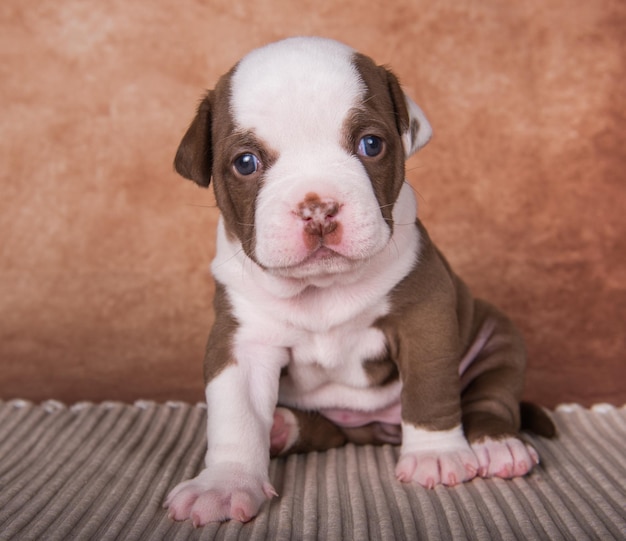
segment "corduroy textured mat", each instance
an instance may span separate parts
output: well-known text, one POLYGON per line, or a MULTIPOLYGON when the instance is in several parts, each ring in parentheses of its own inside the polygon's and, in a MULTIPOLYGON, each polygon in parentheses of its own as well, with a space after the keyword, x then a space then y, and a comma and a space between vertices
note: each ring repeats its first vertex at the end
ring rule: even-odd
POLYGON ((211 525, 195 530, 190 523, 171 522, 161 504, 170 487, 201 469, 205 444, 205 407, 182 404, 78 404, 69 408, 53 401, 38 405, 20 401, 0 402, 0 540, 88 540, 285 539, 356 540, 381 539, 573 539, 626 539, 626 410, 601 405, 590 410, 567 405, 552 413, 560 434, 554 441, 531 437, 543 460, 531 476, 511 481, 478 479, 457 487, 429 490, 397 483, 393 473, 399 449, 392 447, 349 446, 328 452, 289 457, 271 462, 271 480, 281 496, 266 504, 257 518, 245 525, 235 522, 211 525))

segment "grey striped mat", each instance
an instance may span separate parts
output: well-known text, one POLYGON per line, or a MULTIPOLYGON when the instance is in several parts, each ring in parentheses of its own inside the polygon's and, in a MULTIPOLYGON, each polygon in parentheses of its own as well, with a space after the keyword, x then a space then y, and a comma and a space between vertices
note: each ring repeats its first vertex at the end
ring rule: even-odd
POLYGON ((68 408, 54 401, 38 405, 20 401, 0 402, 0 539, 79 540, 294 539, 347 540, 390 539, 547 539, 596 540, 626 539, 626 410, 603 405, 590 410, 575 406, 561 407, 553 415, 561 435, 554 441, 533 438, 544 463, 529 477, 512 481, 478 479, 454 488, 425 489, 396 482, 393 472, 398 453, 397 447, 349 447, 272 461, 271 480, 281 496, 263 507, 261 514, 248 524, 233 523, 215 524, 195 530, 189 523, 170 522, 160 505, 169 489, 201 468, 204 449, 204 407, 181 404, 81 404, 68 408))

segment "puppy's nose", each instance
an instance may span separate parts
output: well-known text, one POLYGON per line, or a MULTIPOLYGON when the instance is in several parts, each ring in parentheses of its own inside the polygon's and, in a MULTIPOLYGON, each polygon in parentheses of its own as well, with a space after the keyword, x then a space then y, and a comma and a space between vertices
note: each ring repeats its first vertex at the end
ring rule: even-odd
POLYGON ((338 223, 336 218, 339 213, 341 205, 336 201, 330 198, 322 199, 317 194, 308 193, 303 201, 299 203, 296 213, 304 222, 304 230, 307 234, 315 236, 323 237, 328 235, 337 229, 338 223))

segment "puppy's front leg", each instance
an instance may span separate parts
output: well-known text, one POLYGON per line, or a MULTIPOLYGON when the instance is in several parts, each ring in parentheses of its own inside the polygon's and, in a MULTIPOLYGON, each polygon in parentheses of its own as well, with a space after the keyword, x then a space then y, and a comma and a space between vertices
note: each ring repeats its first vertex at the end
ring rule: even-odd
POLYGON ((391 353, 397 359, 402 385, 401 403, 402 431, 401 454, 396 467, 396 477, 403 482, 415 482, 429 488, 442 484, 451 486, 471 479, 477 475, 478 462, 464 434, 461 422, 461 405, 458 369, 458 328, 454 311, 425 311, 420 304, 407 308, 401 321, 391 319, 381 322, 381 326, 386 334, 391 353), (412 325, 405 325, 410 320, 412 325))
POLYGON ((471 479, 477 475, 478 462, 465 437, 461 424, 459 391, 454 363, 456 356, 449 359, 440 358, 430 361, 421 361, 419 367, 406 368, 403 375, 402 416, 402 442, 401 455, 396 468, 396 475, 401 482, 415 482, 432 489, 437 483, 452 486, 471 479))
POLYGON ((232 519, 246 522, 255 516, 266 499, 277 495, 268 478, 270 434, 277 397, 282 352, 276 348, 258 346, 243 348, 235 360, 223 368, 208 383, 206 388, 207 408, 207 450, 204 470, 195 478, 180 484, 171 491, 165 503, 171 518, 178 520, 191 519, 195 526, 232 519))
POLYGON ((461 403, 458 367, 460 358, 459 301, 467 296, 464 286, 451 272, 443 258, 431 242, 425 230, 421 228, 421 249, 418 266, 394 289, 392 300, 396 313, 382 320, 378 323, 386 335, 391 354, 396 359, 402 383, 402 440, 401 455, 396 468, 397 479, 406 482, 412 481, 431 488, 437 484, 453 485, 472 479, 477 474, 478 462, 464 434, 461 422, 461 403))

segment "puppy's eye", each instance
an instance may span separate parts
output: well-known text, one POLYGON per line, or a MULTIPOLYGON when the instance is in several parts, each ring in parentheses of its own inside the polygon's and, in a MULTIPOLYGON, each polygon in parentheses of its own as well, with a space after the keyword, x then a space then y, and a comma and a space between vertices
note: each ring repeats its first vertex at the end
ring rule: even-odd
POLYGON ((374 135, 365 135, 359 142, 357 151, 361 156, 370 157, 375 157, 379 155, 382 151, 384 146, 384 142, 381 138, 374 135))
POLYGON ((248 176, 258 171, 260 165, 260 161, 254 154, 250 153, 244 153, 237 157, 234 161, 234 167, 237 172, 238 173, 243 176, 248 176))

